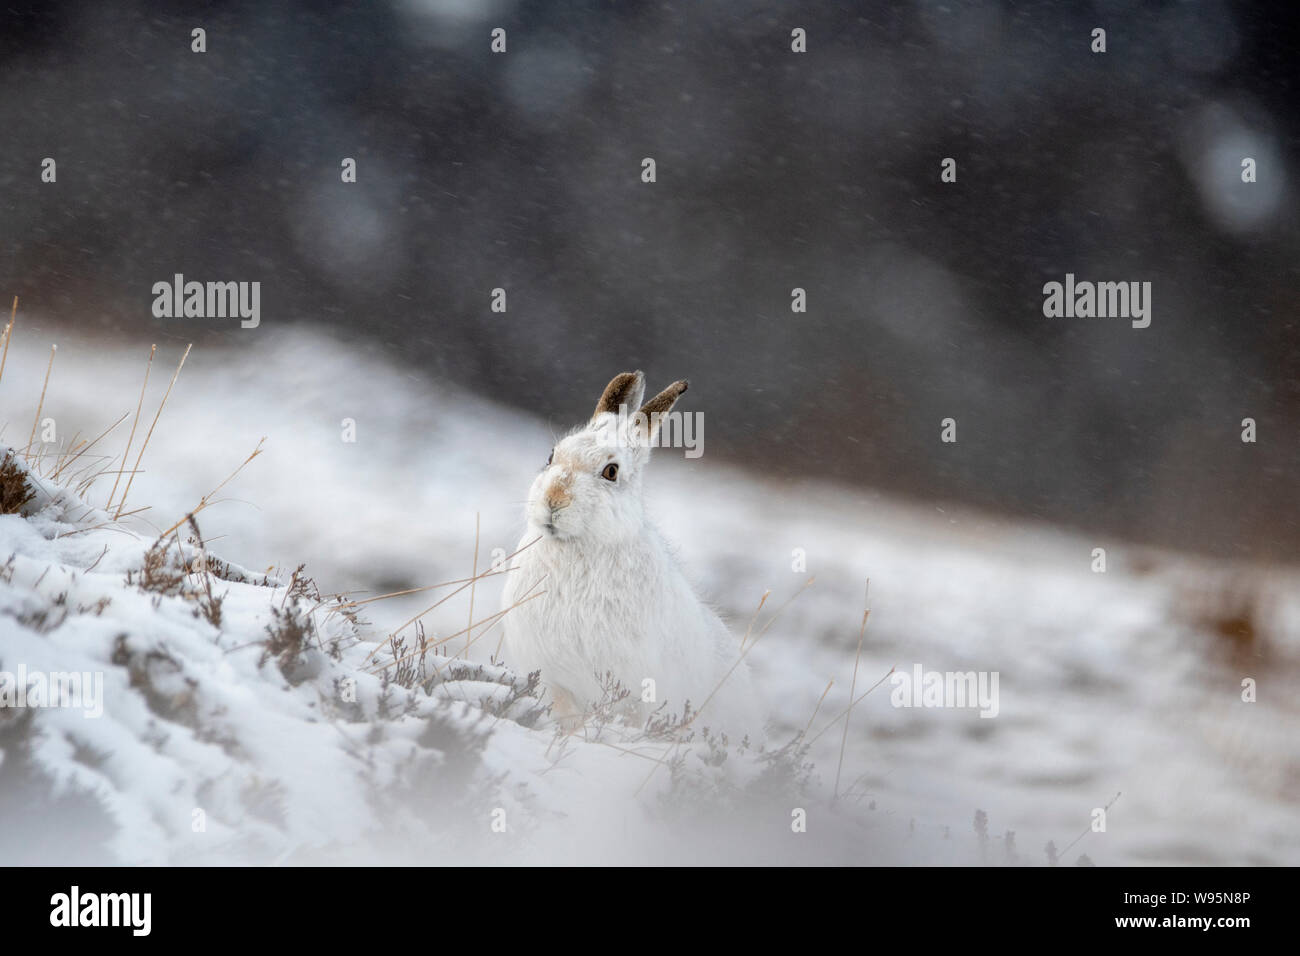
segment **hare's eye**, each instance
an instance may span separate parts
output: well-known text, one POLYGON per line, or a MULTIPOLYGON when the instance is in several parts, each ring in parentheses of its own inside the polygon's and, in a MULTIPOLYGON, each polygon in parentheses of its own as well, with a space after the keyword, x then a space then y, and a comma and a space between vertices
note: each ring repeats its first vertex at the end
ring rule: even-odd
POLYGON ((611 462, 605 466, 601 473, 601 477, 611 482, 617 480, 618 468, 618 464, 611 462))

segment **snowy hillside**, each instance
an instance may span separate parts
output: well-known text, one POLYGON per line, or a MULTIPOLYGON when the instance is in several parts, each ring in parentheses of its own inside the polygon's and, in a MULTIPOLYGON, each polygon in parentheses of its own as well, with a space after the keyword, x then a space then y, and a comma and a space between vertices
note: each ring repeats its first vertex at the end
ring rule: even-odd
POLYGON ((527 860, 570 844, 573 833, 556 840, 568 817, 610 827, 623 813, 605 805, 610 785, 646 792, 646 814, 665 815, 676 800, 716 802, 718 810, 749 791, 761 805, 782 796, 797 803, 800 768, 796 753, 736 754, 726 767, 715 748, 670 748, 648 735, 593 724, 584 741, 558 737, 531 686, 500 667, 452 659, 433 650, 400 666, 382 666, 406 655, 400 643, 372 657, 350 608, 330 601, 297 571, 279 581, 245 571, 204 552, 192 526, 154 542, 121 530, 108 515, 23 469, 7 448, 6 492, 25 482, 31 495, 18 512, 0 516, 0 549, 10 555, 0 577, 0 612, 6 619, 0 669, 18 675, 24 697, 8 701, 0 727, 3 758, 0 798, 6 824, 0 850, 6 863, 79 860, 139 863, 527 860), (52 677, 72 689, 61 698, 48 689, 52 677), (650 780, 657 755, 671 756, 650 780))
MULTIPOLYGON (((1294 569, 1218 568, 1047 529, 922 507, 814 482, 773 484, 712 460, 659 455, 647 479, 650 508, 704 592, 743 634, 765 590, 757 631, 791 598, 749 657, 771 721, 767 751, 733 749, 726 757, 701 741, 679 747, 612 724, 562 738, 519 675, 493 663, 500 577, 485 577, 421 619, 430 643, 450 638, 419 669, 419 655, 388 668, 394 644, 379 644, 452 588, 343 605, 333 595, 354 599, 466 578, 485 571, 519 540, 523 496, 554 435, 574 422, 548 424, 427 382, 355 347, 307 333, 260 333, 256 350, 195 348, 152 434, 126 509, 150 507, 117 523, 103 512, 112 472, 77 491, 79 466, 116 469, 130 416, 56 481, 51 477, 76 434, 93 437, 135 409, 148 347, 127 350, 63 333, 42 413, 58 425, 56 441, 41 446, 25 474, 36 496, 17 513, 0 515, 0 671, 79 671, 103 676, 103 716, 73 708, 0 709, 0 862, 1046 862, 1050 840, 1068 863, 1300 863, 1300 591, 1294 569), (998 671, 999 714, 892 706, 888 680, 852 710, 840 775, 840 799, 831 805, 865 599, 872 608, 855 684, 859 696, 891 670, 998 671), (158 541, 265 439, 264 449, 196 520, 158 541), (1107 832, 1087 832, 1094 808, 1110 805, 1107 832), (470 622, 482 622, 466 662, 459 654, 470 622), (1258 683, 1257 703, 1242 703, 1242 678, 1258 683), (1093 548, 1106 547, 1105 574, 1093 572, 1093 548), (808 813, 807 833, 792 833, 792 812, 808 813), (987 842, 975 832, 977 811, 987 814, 987 842)), ((22 449, 37 405, 52 333, 19 328, 0 384, 0 442, 22 449)), ((179 349, 161 349, 144 405, 146 423, 160 400, 179 349)), ((707 413, 710 383, 696 381, 689 396, 707 413)), ((401 630, 401 658, 419 641, 414 625, 401 630)))

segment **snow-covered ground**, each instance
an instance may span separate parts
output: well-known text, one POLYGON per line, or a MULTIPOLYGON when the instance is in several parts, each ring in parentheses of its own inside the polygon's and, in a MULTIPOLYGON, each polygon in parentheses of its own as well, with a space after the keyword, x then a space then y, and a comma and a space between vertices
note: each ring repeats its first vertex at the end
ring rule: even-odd
MULTIPOLYGON (((816 482, 772 482, 713 460, 660 453, 646 481, 651 510, 707 596, 742 633, 764 591, 771 590, 758 626, 805 585, 748 657, 771 719, 771 748, 810 726, 812 775, 801 793, 798 766, 746 752, 712 767, 701 749, 648 774, 667 745, 606 729, 598 740, 558 739, 505 668, 448 665, 429 693, 381 683, 368 656, 379 642, 447 590, 365 604, 359 626, 288 586, 299 563, 327 594, 371 595, 466 577, 486 567, 518 542, 524 493, 565 420, 545 422, 432 383, 360 348, 310 331, 257 332, 249 348, 193 350, 151 438, 126 506, 150 508, 117 526, 101 513, 113 476, 96 480, 82 502, 48 482, 27 517, 0 515, 0 615, 0 669, 102 671, 105 716, 43 708, 24 721, 0 713, 0 816, 24 825, 0 827, 0 862, 97 861, 756 861, 896 863, 1005 862, 1008 830, 1019 862, 1043 863, 1051 840, 1067 863, 1300 863, 1300 694, 1300 593, 1297 569, 1230 568, 940 506, 928 508, 816 482), (986 720, 974 709, 892 707, 888 680, 852 710, 837 803, 831 805, 843 727, 830 721, 847 707, 868 578, 871 614, 856 680, 858 694, 896 669, 999 673, 998 716, 986 720), (140 588, 140 572, 157 532, 179 520, 265 439, 264 449, 197 519, 211 554, 243 567, 210 581, 224 601, 219 626, 206 619, 203 575, 189 574, 175 595, 140 588), (315 650, 268 659, 265 628, 313 617, 315 650), (1244 617, 1254 637, 1232 641, 1213 628, 1244 617), (1110 804, 1105 832, 1090 832, 1095 809, 1110 804), (1257 681, 1258 701, 1242 702, 1242 679, 1257 681), (987 814, 988 845, 973 830, 977 810, 987 814), (792 812, 807 811, 807 833, 791 832, 792 812), (1092 571, 1096 547, 1107 549, 1107 573, 1092 571), (355 679, 355 704, 339 692, 355 679)), ((41 418, 54 418, 59 443, 43 447, 42 473, 76 432, 93 437, 137 404, 148 348, 41 328, 19 323, 0 387, 0 443, 25 446, 53 340, 60 344, 41 418)), ((465 629, 471 615, 467 590, 423 619, 431 638, 465 629)), ((136 449, 181 351, 168 346, 155 361, 136 449)), ((474 621, 497 610, 499 577, 474 587, 474 621)), ((121 455, 130 417, 86 455, 121 455)), ((707 414, 709 382, 697 380, 683 404, 707 414)), ((470 658, 487 662, 500 627, 471 647, 470 658)), ((593 370, 589 405, 613 370, 593 370)))

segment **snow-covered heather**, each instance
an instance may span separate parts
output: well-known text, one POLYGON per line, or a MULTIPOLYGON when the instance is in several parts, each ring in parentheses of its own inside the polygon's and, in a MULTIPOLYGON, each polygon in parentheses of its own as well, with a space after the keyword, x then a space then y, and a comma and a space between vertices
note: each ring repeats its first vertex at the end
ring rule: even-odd
MULTIPOLYGON (((771 851, 753 828, 781 831, 790 807, 803 803, 798 756, 719 750, 709 746, 674 748, 612 722, 580 741, 557 736, 543 706, 506 668, 431 655, 385 682, 376 665, 392 659, 364 640, 345 608, 329 604, 301 577, 275 581, 201 553, 191 532, 157 542, 121 529, 104 513, 47 480, 28 474, 35 497, 18 512, 0 515, 0 615, 5 621, 0 651, 0 722, 0 858, 5 864, 65 862, 186 863, 271 862, 519 862, 679 858, 724 837, 721 853, 751 860, 771 851), (76 674, 87 691, 54 707, 54 695, 36 696, 33 677, 76 674), (720 815, 737 804, 750 823, 740 828, 720 815), (675 758, 652 774, 658 755, 675 758)), ((823 836, 795 853, 829 849, 823 836)))
MULTIPOLYGON (((476 519, 480 570, 519 540, 523 494, 565 420, 540 421, 453 390, 316 332, 261 330, 241 349, 195 348, 156 427, 127 505, 150 509, 115 526, 102 511, 113 476, 97 479, 82 501, 46 482, 29 516, 0 516, 0 612, 0 668, 103 671, 105 716, 49 708, 0 719, 0 805, 2 862, 74 859, 143 861, 817 861, 883 863, 1003 862, 1009 829, 1021 862, 1043 863, 1048 840, 1064 850, 1117 793, 1104 833, 1088 833, 1062 857, 1102 863, 1298 863, 1300 595, 1296 569, 1232 569, 942 507, 925 508, 816 482, 776 484, 716 461, 660 454, 646 480, 651 509, 705 593, 742 633, 763 591, 772 589, 759 622, 815 577, 757 643, 750 658, 777 746, 808 725, 828 680, 836 681, 811 726, 815 737, 847 706, 867 578, 872 611, 856 682, 859 695, 893 668, 999 672, 999 715, 982 720, 975 710, 893 708, 888 681, 853 710, 837 807, 829 808, 843 725, 818 735, 806 758, 815 768, 803 794, 796 766, 759 776, 770 763, 750 752, 709 767, 703 747, 643 782, 661 745, 607 727, 598 740, 557 739, 526 696, 495 712, 524 682, 501 667, 452 665, 426 688, 384 687, 366 657, 387 634, 447 592, 437 591, 364 605, 359 625, 319 607, 310 649, 288 663, 266 655, 267 627, 316 603, 288 593, 292 570, 303 562, 323 592, 381 592, 467 577, 474 561, 476 519), (243 567, 211 582, 224 599, 220 627, 205 619, 200 574, 171 596, 140 589, 139 574, 154 539, 237 467, 265 435, 265 448, 197 519, 212 554, 243 567), (1260 594, 1252 641, 1233 641, 1212 631, 1239 595, 1260 594), (978 809, 988 814, 989 847, 983 852, 971 824, 978 809), (792 808, 807 808, 808 834, 790 833, 792 808), (1092 573, 1092 548, 1107 547, 1108 573, 1092 573), (1258 703, 1241 702, 1242 678, 1258 681, 1258 703), (357 680, 355 706, 339 695, 345 679, 357 680), (491 832, 495 809, 505 810, 508 833, 491 832), (355 419, 356 442, 342 441, 343 419, 355 419), (192 831, 194 809, 206 811, 206 832, 192 831), (807 571, 791 570, 795 548, 806 553, 807 571)), ((20 323, 0 388, 0 441, 25 446, 52 339, 60 344, 42 416, 55 418, 60 442, 100 431, 136 404, 149 343, 111 344, 20 323)), ((450 635, 470 622, 468 590, 424 618, 428 636, 450 635)), ((163 348, 153 369, 141 432, 146 428, 181 350, 163 348)), ((474 588, 474 620, 497 611, 499 578, 474 588)), ((684 405, 707 412, 710 382, 697 376, 684 405)), ((130 419, 91 451, 120 456, 130 419)), ((487 662, 501 629, 474 643, 469 657, 487 662)), ((591 403, 612 370, 592 370, 591 403)), ((40 471, 48 475, 56 448, 46 445, 40 471)))

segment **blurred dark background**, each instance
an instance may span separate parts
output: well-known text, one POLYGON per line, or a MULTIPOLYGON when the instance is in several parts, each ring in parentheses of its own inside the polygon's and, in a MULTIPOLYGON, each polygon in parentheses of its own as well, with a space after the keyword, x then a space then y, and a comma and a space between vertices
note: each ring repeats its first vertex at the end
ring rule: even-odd
POLYGON ((386 350, 419 374, 451 380, 567 424, 584 418, 611 373, 642 366, 655 386, 690 377, 689 409, 706 411, 706 450, 774 476, 842 479, 940 504, 955 501, 1154 543, 1264 560, 1300 558, 1300 348, 1297 344, 1297 16, 1295 3, 947 2, 804 4, 709 0, 638 4, 398 0, 372 3, 46 3, 0 9, 0 299, 81 331, 148 341, 254 342, 263 329, 302 322, 324 324, 362 348, 386 350), (179 271, 190 279, 262 282, 262 330, 241 330, 235 320, 153 319, 151 286, 179 271), (1140 331, 1121 319, 1044 319, 1042 285, 1070 272, 1085 280, 1151 281, 1153 324, 1140 331), (942 418, 957 419, 958 444, 939 443, 942 418), (958 183, 940 183, 942 158, 958 160, 958 183), (1106 28, 1108 53, 1089 52, 1092 28, 1106 28), (807 29, 808 53, 791 53, 791 28, 807 29), (489 31, 506 29, 508 53, 491 54, 489 31), (358 160, 358 183, 340 182, 342 158, 358 160), (1242 157, 1257 159, 1258 183, 1241 183, 1242 157), (1258 444, 1239 441, 1245 416, 1258 421, 1258 444), (40 182, 40 161, 57 159, 58 183, 40 182), (492 288, 508 290, 508 313, 490 311, 492 288), (640 182, 641 158, 656 159, 658 182, 640 182), (793 287, 807 289, 808 313, 790 311, 793 287), (191 28, 207 30, 207 53, 191 53, 191 28))

